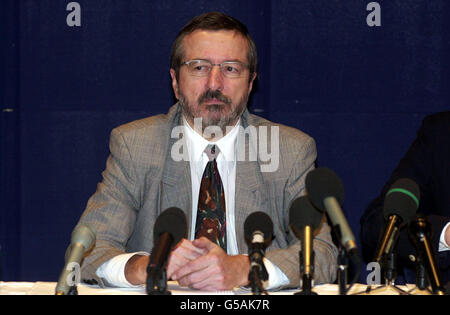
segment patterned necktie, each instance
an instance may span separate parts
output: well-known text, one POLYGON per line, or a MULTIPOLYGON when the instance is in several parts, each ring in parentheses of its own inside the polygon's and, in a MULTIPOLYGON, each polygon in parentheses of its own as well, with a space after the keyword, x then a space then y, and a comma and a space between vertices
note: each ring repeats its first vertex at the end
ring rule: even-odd
POLYGON ((206 166, 201 180, 196 223, 195 237, 199 238, 203 236, 222 247, 227 252, 226 235, 226 215, 224 191, 221 178, 217 167, 216 158, 219 153, 215 145, 209 145, 205 151, 210 159, 206 166))

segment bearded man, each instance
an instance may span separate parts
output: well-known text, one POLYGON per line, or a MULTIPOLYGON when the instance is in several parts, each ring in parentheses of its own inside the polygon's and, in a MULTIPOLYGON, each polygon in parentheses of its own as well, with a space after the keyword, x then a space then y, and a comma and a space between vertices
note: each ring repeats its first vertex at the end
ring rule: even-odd
MULTIPOLYGON (((153 242, 153 229, 156 218, 165 208, 176 207, 182 209, 187 216, 188 236, 180 241, 171 252, 167 267, 167 277, 184 286, 201 290, 229 290, 235 287, 247 285, 250 267, 247 245, 244 238, 243 224, 248 215, 256 211, 263 211, 271 217, 274 225, 274 239, 266 252, 264 263, 269 275, 267 289, 299 285, 299 257, 300 243, 289 228, 289 208, 293 200, 305 194, 305 176, 314 168, 316 149, 314 139, 299 130, 270 122, 247 111, 247 102, 257 75, 257 56, 256 47, 245 25, 233 18, 217 11, 196 16, 180 31, 172 47, 170 72, 173 90, 178 102, 172 106, 167 114, 155 116, 132 122, 114 129, 110 139, 110 153, 102 181, 89 201, 79 222, 89 224, 96 231, 97 239, 95 247, 82 265, 82 279, 106 286, 110 285, 124 287, 145 284, 147 275, 146 271, 153 242), (264 143, 273 149, 277 162, 275 166, 267 169, 267 160, 253 154, 257 149, 241 135, 243 131, 256 131, 259 145, 264 143), (269 140, 266 132, 257 133, 268 128, 273 131, 269 140)), ((315 261, 315 284, 335 281, 337 250, 331 239, 329 226, 324 222, 314 239, 315 261)))

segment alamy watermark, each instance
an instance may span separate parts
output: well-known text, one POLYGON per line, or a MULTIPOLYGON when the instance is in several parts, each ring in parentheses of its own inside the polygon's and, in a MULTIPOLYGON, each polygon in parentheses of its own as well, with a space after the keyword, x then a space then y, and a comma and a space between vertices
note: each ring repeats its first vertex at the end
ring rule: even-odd
POLYGON ((66 7, 66 11, 72 11, 67 15, 66 20, 66 22, 69 27, 76 27, 74 26, 80 27, 81 25, 81 7, 79 3, 77 2, 69 2, 66 7))
POLYGON ((366 279, 367 286, 368 285, 380 285, 381 283, 381 267, 379 263, 377 262, 371 262, 367 264, 366 271, 370 271, 367 276, 366 279))
POLYGON ((381 7, 379 3, 377 2, 371 2, 367 4, 366 9, 368 11, 372 11, 367 15, 366 22, 369 27, 371 27, 377 26, 377 27, 381 26, 381 7))
POLYGON ((74 286, 78 285, 81 281, 81 269, 79 264, 75 262, 72 262, 67 265, 66 270, 71 272, 67 275, 67 276, 65 280, 67 285, 71 287, 74 286))
MULTIPOLYGON (((79 2, 72 1, 68 3, 66 7, 66 11, 71 11, 67 16, 66 20, 66 24, 70 27, 81 27, 81 7, 79 2)), ((373 1, 368 3, 366 7, 366 11, 370 11, 366 18, 366 22, 369 27, 377 27, 381 26, 381 7, 379 3, 373 1)))
MULTIPOLYGON (((239 128, 237 138, 236 161, 259 161, 261 172, 274 172, 278 170, 280 157, 280 150, 279 127, 275 125, 269 126, 264 125, 259 127, 249 126, 245 128, 241 126, 236 126, 239 128)), ((171 148, 171 156, 174 161, 189 161, 189 154, 184 140, 185 126, 176 126, 171 133, 171 138, 178 139, 171 148)), ((205 138, 212 142, 216 141, 224 136, 222 129, 218 126, 209 126, 202 130, 202 118, 196 118, 194 121, 194 130, 205 138)), ((227 135, 235 127, 233 126, 227 126, 225 131, 227 135)))

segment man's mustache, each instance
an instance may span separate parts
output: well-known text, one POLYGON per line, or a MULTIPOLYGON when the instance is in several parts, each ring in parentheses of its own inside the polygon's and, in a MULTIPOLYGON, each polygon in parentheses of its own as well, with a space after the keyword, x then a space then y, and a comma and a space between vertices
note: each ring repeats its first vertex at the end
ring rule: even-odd
POLYGON ((209 100, 216 99, 228 105, 231 105, 231 99, 224 95, 221 91, 217 90, 213 91, 212 90, 208 90, 201 94, 198 100, 198 104, 200 104, 204 102, 209 100))

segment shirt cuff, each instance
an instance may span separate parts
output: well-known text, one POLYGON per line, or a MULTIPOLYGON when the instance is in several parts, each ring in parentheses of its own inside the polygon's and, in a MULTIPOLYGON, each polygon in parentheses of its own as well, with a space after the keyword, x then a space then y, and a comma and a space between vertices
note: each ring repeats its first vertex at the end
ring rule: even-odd
POLYGON ((450 221, 443 229, 440 236, 439 247, 438 252, 446 251, 450 250, 450 244, 447 244, 445 240, 445 233, 448 227, 449 229, 450 227, 450 221))
POLYGON ((288 285, 290 282, 287 276, 274 264, 269 260, 267 258, 263 258, 263 261, 269 276, 269 280, 267 285, 266 288, 268 290, 280 288, 280 287, 288 285))
POLYGON ((122 254, 114 257, 104 263, 97 269, 96 274, 98 277, 102 278, 106 285, 111 287, 134 288, 140 287, 142 285, 133 285, 129 283, 126 279, 125 274, 125 266, 129 259, 135 255, 142 255, 149 256, 149 253, 145 252, 137 252, 133 253, 122 254))

